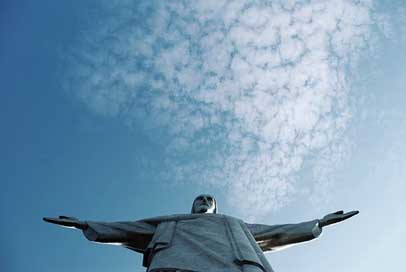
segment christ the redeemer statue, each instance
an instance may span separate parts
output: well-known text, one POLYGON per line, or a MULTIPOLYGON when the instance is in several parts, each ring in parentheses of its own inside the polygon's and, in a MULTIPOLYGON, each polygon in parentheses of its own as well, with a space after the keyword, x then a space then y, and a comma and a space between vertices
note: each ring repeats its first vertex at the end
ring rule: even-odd
POLYGON ((273 271, 263 252, 311 240, 319 236, 323 227, 342 221, 356 215, 359 211, 346 212, 340 211, 329 214, 320 219, 294 224, 273 225, 253 224, 248 224, 237 218, 217 213, 217 206, 216 201, 211 195, 200 195, 193 202, 191 214, 185 214, 156 217, 137 221, 115 222, 104 222, 82 221, 72 217, 60 216, 56 218, 44 218, 45 221, 63 226, 82 230, 88 240, 101 243, 111 243, 121 245, 127 248, 143 254, 143 264, 149 272, 262 272, 269 272, 273 271))

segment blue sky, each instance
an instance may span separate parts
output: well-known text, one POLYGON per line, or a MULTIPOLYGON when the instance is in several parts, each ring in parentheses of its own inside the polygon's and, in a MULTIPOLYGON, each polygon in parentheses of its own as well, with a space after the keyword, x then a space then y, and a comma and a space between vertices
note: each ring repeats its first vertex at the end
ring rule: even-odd
POLYGON ((200 1, 192 5, 174 1, 172 5, 161 2, 118 3, 93 1, 56 3, 52 1, 6 1, 0 4, 0 37, 1 119, 0 209, 2 218, 0 260, 2 271, 143 271, 140 256, 121 248, 91 244, 78 232, 58 228, 42 223, 42 216, 71 215, 83 219, 112 221, 135 219, 173 213, 188 213, 194 196, 202 192, 210 192, 218 199, 220 212, 238 216, 246 220, 271 224, 309 220, 339 209, 359 209, 361 214, 347 222, 327 229, 317 241, 267 255, 276 271, 349 271, 365 271, 400 270, 406 223, 401 214, 405 207, 406 171, 406 128, 405 91, 406 5, 401 1, 337 1, 319 5, 315 2, 285 1, 283 5, 240 1, 233 3, 200 1))

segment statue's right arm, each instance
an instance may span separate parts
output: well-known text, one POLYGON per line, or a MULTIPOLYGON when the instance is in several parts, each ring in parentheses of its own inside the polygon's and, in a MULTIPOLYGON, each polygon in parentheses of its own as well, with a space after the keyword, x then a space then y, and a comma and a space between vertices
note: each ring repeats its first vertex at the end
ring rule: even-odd
POLYGON ((347 219, 359 213, 358 211, 352 211, 344 213, 343 211, 339 211, 328 214, 322 218, 300 223, 292 224, 275 225, 251 224, 246 224, 257 243, 263 251, 276 250, 284 248, 293 245, 309 241, 318 237, 321 233, 324 227, 338 223, 347 219))
POLYGON ((72 217, 60 216, 57 218, 44 218, 45 222, 56 224, 64 227, 80 229, 88 240, 101 243, 118 244, 139 252, 143 252, 151 240, 156 228, 155 225, 142 221, 116 222, 104 222, 82 221, 72 217))
POLYGON ((293 245, 309 241, 316 238, 321 234, 322 230, 319 224, 319 220, 313 220, 305 222, 293 224, 272 225, 254 224, 246 224, 257 243, 263 251, 268 251, 279 250, 287 247, 293 245))

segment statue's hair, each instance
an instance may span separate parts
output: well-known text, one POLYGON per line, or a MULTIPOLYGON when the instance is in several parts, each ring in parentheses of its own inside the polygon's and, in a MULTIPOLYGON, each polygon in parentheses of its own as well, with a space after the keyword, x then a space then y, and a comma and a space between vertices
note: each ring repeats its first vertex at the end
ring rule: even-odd
MULTIPOLYGON (((200 194, 202 195, 198 195, 193 202, 194 203, 196 199, 202 196, 209 196, 213 199, 214 205, 214 209, 213 213, 216 214, 217 212, 217 202, 215 198, 211 195, 207 194, 200 194)), ((192 214, 195 213, 194 206, 193 204, 192 207, 191 212, 192 214)))

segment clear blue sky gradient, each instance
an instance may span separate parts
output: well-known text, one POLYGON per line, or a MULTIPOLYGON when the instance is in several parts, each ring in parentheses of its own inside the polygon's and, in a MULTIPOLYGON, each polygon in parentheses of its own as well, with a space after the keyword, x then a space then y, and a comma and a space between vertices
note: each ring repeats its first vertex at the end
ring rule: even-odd
MULTIPOLYGON (((154 173, 164 171, 162 162, 165 158, 164 143, 152 139, 142 126, 129 128, 119 117, 105 117, 95 114, 76 98, 61 89, 64 68, 60 59, 64 50, 76 42, 82 32, 87 15, 99 1, 2 1, 0 5, 0 132, 0 213, 1 217, 0 248, 0 270, 9 272, 30 271, 145 271, 141 266, 141 256, 128 250, 110 246, 91 244, 77 231, 58 228, 42 222, 42 216, 69 215, 84 219, 112 221, 135 219, 173 213, 188 213, 194 197, 201 192, 209 192, 216 196, 222 213, 239 215, 238 206, 227 205, 222 187, 192 183, 173 183, 160 180, 154 173)), ((334 171, 329 199, 324 206, 314 206, 300 197, 289 205, 266 216, 266 223, 286 223, 313 219, 339 209, 349 210, 360 209, 360 215, 340 225, 325 230, 321 238, 310 243, 267 255, 275 271, 345 271, 349 272, 404 271, 405 218, 406 162, 406 30, 401 15, 406 16, 406 4, 402 1, 378 1, 378 6, 392 19, 393 33, 390 38, 378 37, 379 42, 373 54, 363 56, 356 70, 358 76, 351 91, 354 113, 347 135, 350 142, 351 152, 334 171)))

